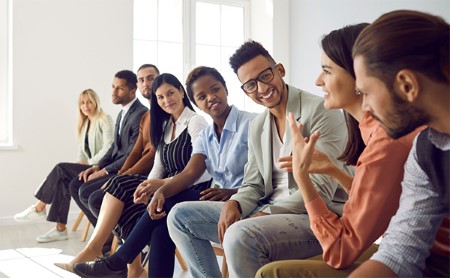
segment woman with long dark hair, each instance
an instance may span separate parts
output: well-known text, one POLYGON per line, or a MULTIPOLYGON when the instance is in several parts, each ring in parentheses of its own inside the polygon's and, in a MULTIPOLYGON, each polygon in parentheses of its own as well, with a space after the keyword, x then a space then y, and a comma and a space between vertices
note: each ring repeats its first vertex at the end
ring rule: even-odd
MULTIPOLYGON (((196 113, 185 92, 184 88, 177 78, 172 74, 164 73, 157 77, 152 85, 151 106, 151 117, 150 138, 152 143, 156 148, 155 162, 147 180, 143 181, 140 186, 147 189, 148 197, 163 185, 164 181, 170 179, 182 171, 186 166, 191 157, 193 144, 207 124, 204 118, 196 113)), ((79 263, 74 266, 74 272, 83 277, 103 277, 111 275, 127 276, 127 263, 131 263, 147 244, 151 245, 149 257, 152 265, 149 269, 148 277, 168 277, 173 275, 175 246, 167 232, 166 218, 152 220, 144 208, 143 214, 119 250, 110 257, 87 263, 79 263)), ((198 200, 200 196, 200 191, 210 187, 211 177, 205 172, 191 187, 183 193, 176 196, 166 205, 172 207, 175 203, 187 200, 198 200)), ((134 194, 130 190, 127 194, 134 194)))
POLYGON ((355 76, 352 57, 352 47, 358 35, 368 24, 362 23, 333 31, 322 39, 323 52, 321 62, 322 72, 317 79, 316 85, 321 87, 324 92, 324 106, 328 109, 343 109, 346 115, 349 133, 347 147, 341 157, 346 163, 355 165, 355 176, 352 177, 338 169, 324 154, 314 149, 315 144, 320 138, 320 132, 314 132, 307 141, 301 134, 301 127, 297 127, 292 115, 288 115, 293 141, 293 173, 303 197, 314 234, 320 243, 323 250, 323 257, 316 260, 300 260, 275 262, 265 266, 258 271, 257 277, 269 277, 278 276, 282 277, 331 276, 335 277, 346 276, 359 264, 358 260, 367 259, 377 248, 371 245, 382 235, 388 226, 390 220, 397 210, 401 191, 401 183, 403 176, 403 167, 419 129, 397 140, 391 139, 378 121, 374 119, 370 113, 364 112, 362 107, 363 97, 355 88, 355 76), (329 210, 313 185, 309 176, 310 172, 327 174, 337 180, 350 193, 341 217, 329 210))

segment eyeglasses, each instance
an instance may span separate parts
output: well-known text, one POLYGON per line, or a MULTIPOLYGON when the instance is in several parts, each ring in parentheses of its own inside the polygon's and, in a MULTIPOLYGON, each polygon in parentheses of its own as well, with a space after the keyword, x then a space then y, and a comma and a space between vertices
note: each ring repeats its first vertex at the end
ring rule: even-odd
POLYGON ((257 91, 258 87, 258 81, 263 82, 261 83, 267 84, 273 80, 274 76, 273 69, 278 65, 276 64, 275 64, 261 72, 258 76, 257 78, 249 80, 242 85, 241 88, 247 95, 249 95, 257 91))

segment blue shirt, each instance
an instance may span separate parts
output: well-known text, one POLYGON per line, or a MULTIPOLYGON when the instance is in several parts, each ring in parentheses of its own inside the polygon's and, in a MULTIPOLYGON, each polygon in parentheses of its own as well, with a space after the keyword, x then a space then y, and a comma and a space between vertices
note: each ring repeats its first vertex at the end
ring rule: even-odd
POLYGON ((192 154, 202 154, 206 156, 205 163, 209 174, 213 177, 214 181, 219 183, 223 188, 236 189, 240 187, 242 183, 244 171, 244 167, 248 159, 248 138, 249 126, 251 122, 258 114, 238 110, 238 109, 231 105, 231 110, 226 120, 222 133, 220 143, 214 130, 214 124, 211 125, 204 129, 194 144, 192 154))
MULTIPOLYGON (((427 175, 419 164, 416 150, 417 136, 406 163, 399 208, 396 215, 392 218, 389 226, 382 240, 378 252, 370 259, 378 261, 386 265, 400 277, 422 277, 422 270, 425 265, 425 260, 429 254, 429 250, 434 241, 436 233, 441 224, 443 217, 448 216, 448 213, 445 208, 445 201, 446 201, 448 206, 448 200, 441 200, 441 196, 434 190, 427 175)), ((450 149, 450 135, 438 132, 431 129, 427 138, 438 148, 445 151, 450 149)))

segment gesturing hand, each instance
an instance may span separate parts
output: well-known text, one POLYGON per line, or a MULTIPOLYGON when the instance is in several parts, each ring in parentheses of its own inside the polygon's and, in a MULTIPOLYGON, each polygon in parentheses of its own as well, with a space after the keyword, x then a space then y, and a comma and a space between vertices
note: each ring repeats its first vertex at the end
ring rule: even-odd
POLYGON ((292 162, 293 174, 296 181, 301 180, 301 177, 309 174, 309 168, 313 159, 313 154, 315 149, 315 145, 320 135, 320 131, 316 131, 312 134, 311 134, 309 139, 304 137, 301 133, 302 125, 297 126, 293 113, 289 113, 288 118, 291 135, 293 141, 292 152, 292 162))

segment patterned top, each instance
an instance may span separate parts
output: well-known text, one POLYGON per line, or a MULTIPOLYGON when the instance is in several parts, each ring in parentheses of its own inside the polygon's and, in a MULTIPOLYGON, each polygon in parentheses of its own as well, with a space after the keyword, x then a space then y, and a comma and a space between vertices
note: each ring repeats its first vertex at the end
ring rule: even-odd
POLYGON ((171 177, 175 176, 183 170, 187 164, 191 156, 192 150, 191 138, 186 128, 176 139, 169 143, 162 142, 161 146, 160 153, 161 160, 165 168, 166 176, 171 177))
MULTIPOLYGON (((417 139, 416 139, 405 166, 405 175, 402 184, 402 191, 399 208, 396 215, 392 219, 380 246, 379 251, 370 259, 378 261, 389 267, 393 271, 400 277, 421 277, 425 263, 425 259, 429 256, 429 250, 435 239, 436 233, 440 226, 443 219, 449 213, 447 209, 449 200, 442 200, 442 196, 438 195, 431 183, 427 175, 420 166, 417 157, 416 147, 417 139)), ((438 148, 444 151, 450 150, 450 134, 439 133, 431 128, 427 138, 438 148)), ((450 249, 447 244, 447 249, 450 249)))
MULTIPOLYGON (((168 169, 175 169, 175 167, 171 166, 167 168, 162 158, 161 150, 164 145, 169 145, 174 142, 185 132, 189 137, 190 150, 184 154, 189 153, 189 159, 192 153, 192 146, 195 142, 204 128, 209 126, 204 118, 193 111, 190 108, 186 107, 176 122, 175 131, 175 138, 171 140, 173 129, 173 125, 172 121, 168 121, 164 130, 164 140, 161 141, 162 147, 158 147, 156 152, 154 165, 147 179, 158 179, 167 178, 171 173, 167 172, 168 169)), ((210 180, 211 176, 206 172, 197 181, 197 183, 205 182, 210 180)), ((185 165, 180 169, 183 170, 185 165)))

